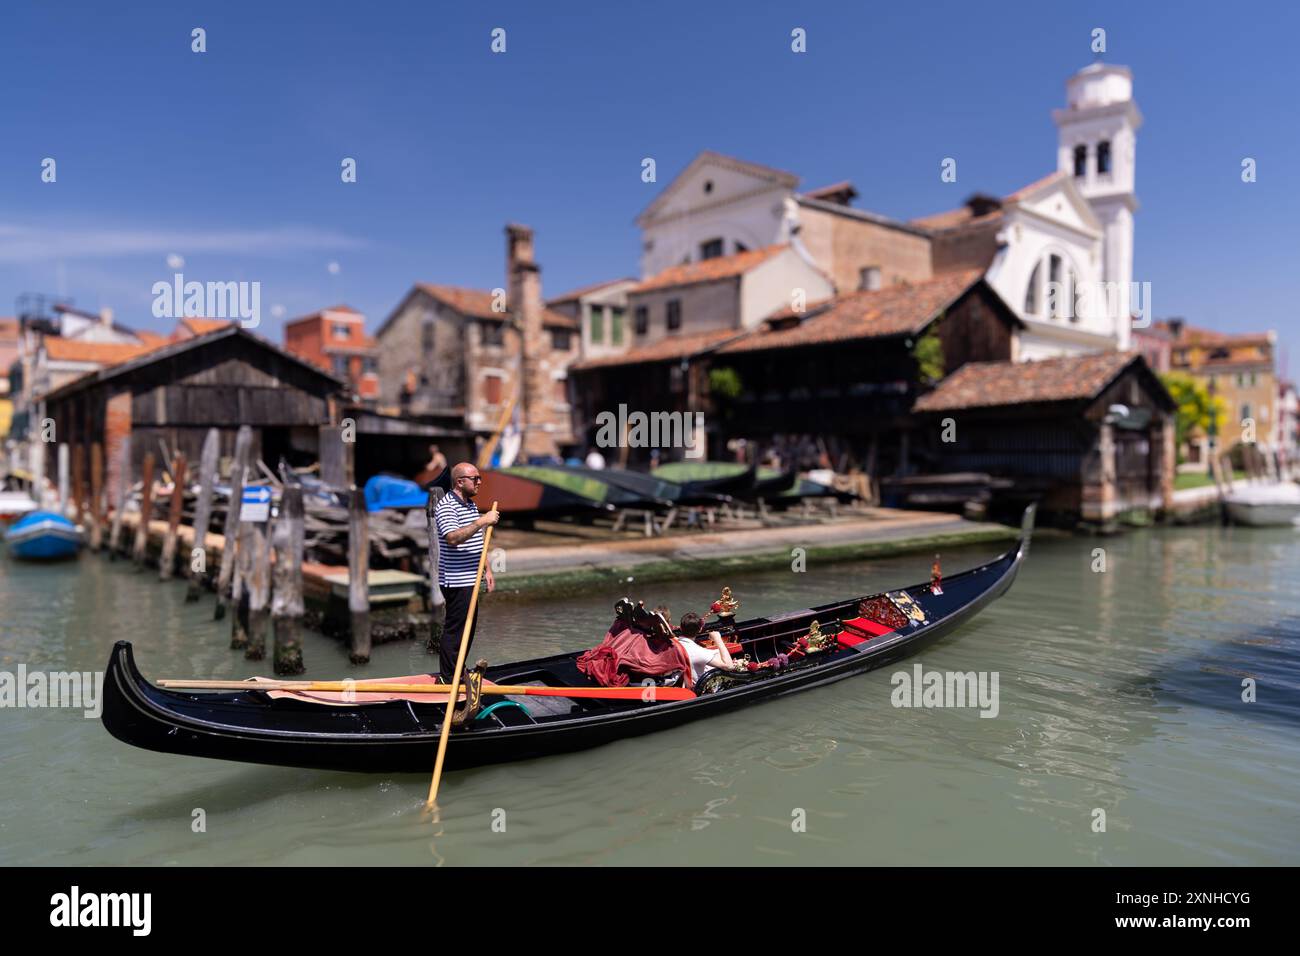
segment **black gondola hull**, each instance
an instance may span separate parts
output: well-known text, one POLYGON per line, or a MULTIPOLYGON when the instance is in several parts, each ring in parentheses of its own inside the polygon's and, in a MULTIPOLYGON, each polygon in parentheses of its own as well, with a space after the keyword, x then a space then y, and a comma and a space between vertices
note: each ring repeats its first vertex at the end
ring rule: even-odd
MULTIPOLYGON (((102 721, 112 735, 137 747, 167 753, 312 769, 421 774, 432 769, 444 706, 396 701, 339 707, 288 699, 273 700, 260 691, 212 694, 165 690, 151 685, 137 669, 129 642, 116 644, 106 672, 102 721)), ((572 752, 672 727, 880 668, 919 652, 961 625, 1011 587, 1027 548, 1028 539, 993 562, 944 581, 943 597, 930 596, 928 584, 905 589, 926 613, 929 622, 836 651, 770 678, 682 702, 574 702, 575 712, 567 716, 551 716, 530 724, 452 730, 445 767, 458 769, 572 752)), ((760 648, 806 632, 810 622, 853 616, 859 598, 736 625, 737 636, 760 648)), ((569 687, 584 680, 572 667, 573 653, 489 668, 487 679, 502 684, 560 675, 569 687)))

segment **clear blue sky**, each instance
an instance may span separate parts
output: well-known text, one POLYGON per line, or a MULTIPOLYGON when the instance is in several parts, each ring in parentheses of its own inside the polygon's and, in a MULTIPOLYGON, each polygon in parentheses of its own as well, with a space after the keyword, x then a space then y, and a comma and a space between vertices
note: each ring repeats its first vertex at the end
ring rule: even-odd
MULTIPOLYGON (((857 184, 859 206, 904 219, 952 207, 973 190, 1006 193, 1054 169, 1056 135, 1049 111, 1063 102, 1065 77, 1091 61, 1090 30, 1106 28, 1109 61, 1131 66, 1145 124, 1139 135, 1135 279, 1152 281, 1156 312, 1227 330, 1277 328, 1290 347, 1291 376, 1300 374, 1296 312, 1300 217, 1299 18, 1296 5, 960 3, 387 3, 159 2, 142 4, 4 0, 0 31, 0 315, 26 290, 68 294, 84 307, 112 306, 121 321, 148 329, 171 325, 150 315, 151 284, 171 276, 166 256, 182 255, 188 280, 261 280, 264 316, 278 303, 290 317, 343 301, 367 313, 373 330, 417 279, 487 288, 503 284, 503 224, 512 220, 535 226, 547 294, 638 270, 637 212, 701 149, 710 148, 795 172, 808 188, 849 177, 857 184), (958 183, 942 184, 938 165, 945 155, 958 158, 958 183), (641 183, 640 161, 649 155, 658 161, 659 184, 641 183), (1240 182, 1240 162, 1246 155, 1258 160, 1258 183, 1240 182), (342 157, 358 160, 358 184, 340 183, 342 157), (789 51, 794 26, 808 30, 808 53, 789 51), (207 30, 208 53, 191 53, 190 30, 207 30), (492 28, 507 30, 507 53, 489 52, 492 28), (40 182, 40 163, 57 159, 58 183, 40 182)), ((278 321, 264 318, 264 333, 279 338, 278 321)))

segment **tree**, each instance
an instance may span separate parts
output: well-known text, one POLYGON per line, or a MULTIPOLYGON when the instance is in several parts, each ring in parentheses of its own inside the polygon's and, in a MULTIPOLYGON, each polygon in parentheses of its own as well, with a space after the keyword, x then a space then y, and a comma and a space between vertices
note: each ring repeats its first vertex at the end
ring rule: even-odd
POLYGON ((934 385, 944 377, 945 371, 943 347, 939 332, 939 328, 943 318, 942 313, 915 344, 912 350, 912 355, 917 364, 917 372, 922 385, 934 385))
POLYGON ((1203 382, 1191 376, 1174 371, 1160 375, 1162 382, 1177 405, 1175 424, 1175 438, 1180 463, 1183 457, 1183 449, 1191 438, 1198 434, 1208 435, 1221 432, 1226 416, 1224 399, 1211 394, 1203 382))
POLYGON ((711 394, 721 399, 734 400, 741 394, 743 388, 739 374, 732 367, 713 368, 709 372, 709 386, 711 394))

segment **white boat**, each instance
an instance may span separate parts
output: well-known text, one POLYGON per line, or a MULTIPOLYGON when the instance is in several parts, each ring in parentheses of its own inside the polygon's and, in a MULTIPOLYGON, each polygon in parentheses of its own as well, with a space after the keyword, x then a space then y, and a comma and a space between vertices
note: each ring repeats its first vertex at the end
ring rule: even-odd
POLYGON ((1226 495, 1225 501, 1230 518, 1236 523, 1252 526, 1283 526, 1295 524, 1300 517, 1300 486, 1293 483, 1270 483, 1266 484, 1246 485, 1235 488, 1226 495))
POLYGON ((0 526, 4 526, 9 524, 37 509, 38 505, 27 491, 0 491, 0 526))

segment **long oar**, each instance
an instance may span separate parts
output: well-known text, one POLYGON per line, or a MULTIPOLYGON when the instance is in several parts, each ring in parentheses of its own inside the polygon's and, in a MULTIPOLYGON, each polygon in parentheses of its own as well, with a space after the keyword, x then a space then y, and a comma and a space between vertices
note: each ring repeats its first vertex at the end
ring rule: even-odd
MULTIPOLYGON (((486 530, 477 571, 476 579, 467 613, 450 686, 455 688, 459 687, 470 635, 475 619, 476 607, 490 546, 494 525, 489 525, 486 530)), ((442 725, 431 783, 426 803, 426 809, 432 809, 435 805, 451 727, 453 712, 458 695, 449 695, 442 725)), ((498 502, 493 500, 491 511, 497 511, 498 502)))
MULTIPOLYGON (((413 684, 396 682, 312 681, 158 680, 155 685, 168 689, 236 690, 373 693, 449 695, 451 684, 413 684)), ((484 683, 480 689, 483 694, 509 696, 548 696, 569 698, 673 701, 693 699, 696 695, 689 688, 632 685, 624 687, 565 687, 522 685, 501 685, 484 683)), ((456 696, 463 695, 465 685, 461 685, 456 696)))

